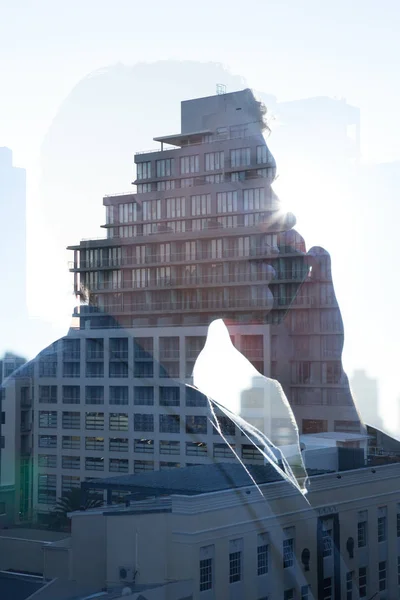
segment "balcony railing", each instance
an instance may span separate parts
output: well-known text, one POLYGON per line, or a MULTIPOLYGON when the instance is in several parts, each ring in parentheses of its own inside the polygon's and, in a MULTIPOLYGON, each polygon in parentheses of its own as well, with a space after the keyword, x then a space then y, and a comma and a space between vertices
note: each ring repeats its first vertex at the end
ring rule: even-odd
MULTIPOLYGON (((186 311, 190 312, 198 310, 227 310, 246 309, 253 310, 257 309, 261 310, 265 309, 269 311, 272 307, 268 300, 264 299, 246 300, 231 300, 209 301, 200 301, 184 302, 180 301, 174 302, 158 302, 140 303, 133 305, 128 305, 123 307, 120 305, 109 305, 103 309, 110 314, 118 313, 132 313, 141 312, 164 311, 186 311)), ((94 315, 103 313, 93 313, 93 317, 94 315)), ((77 313, 76 316, 82 316, 77 313)))

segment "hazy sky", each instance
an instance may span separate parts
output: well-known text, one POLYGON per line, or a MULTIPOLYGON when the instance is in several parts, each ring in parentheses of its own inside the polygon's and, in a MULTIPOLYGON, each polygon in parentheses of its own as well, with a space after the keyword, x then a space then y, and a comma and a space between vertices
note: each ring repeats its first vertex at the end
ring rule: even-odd
MULTIPOLYGON (((13 148, 15 164, 28 168, 28 222, 34 222, 33 191, 39 175, 38 156, 43 137, 63 101, 80 79, 92 71, 119 62, 127 64, 164 59, 211 61, 223 63, 234 73, 245 77, 254 88, 276 95, 279 101, 322 95, 346 98, 349 103, 361 109, 363 160, 370 162, 380 162, 400 159, 400 121, 398 117, 400 90, 398 75, 400 71, 400 1, 384 0, 378 4, 368 0, 257 0, 249 4, 233 0, 204 0, 197 4, 179 0, 140 2, 133 0, 71 0, 67 3, 59 0, 0 0, 0 145, 13 148)), ((346 322, 352 315, 341 300, 350 275, 338 272, 334 276, 346 322)), ((365 354, 351 366, 367 365, 372 376, 377 374, 365 354)), ((392 381, 390 388, 393 398, 396 386, 392 381)), ((384 336, 375 343, 386 344, 384 336)))

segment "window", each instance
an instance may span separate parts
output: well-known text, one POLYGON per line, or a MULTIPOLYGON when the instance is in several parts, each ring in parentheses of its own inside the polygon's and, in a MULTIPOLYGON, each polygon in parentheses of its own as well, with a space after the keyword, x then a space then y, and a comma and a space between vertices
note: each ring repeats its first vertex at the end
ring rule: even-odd
POLYGON ((154 432, 154 414, 134 414, 134 431, 150 432, 154 432))
POLYGON ((201 195, 191 196, 191 212, 192 216, 206 215, 211 213, 211 194, 203 194, 201 195))
POLYGON ((110 359, 120 360, 124 360, 128 358, 128 338, 110 338, 109 343, 109 349, 110 359))
POLYGON ((85 391, 85 404, 104 404, 104 386, 86 386, 85 391))
POLYGON ((161 217, 161 200, 147 200, 142 202, 143 214, 143 221, 148 221, 159 220, 161 217))
POLYGON ((110 458, 109 461, 109 471, 112 472, 123 472, 127 473, 129 470, 129 460, 127 459, 115 458, 110 458))
POLYGON ((80 469, 80 456, 64 456, 63 454, 62 459, 62 468, 69 469, 80 469))
POLYGON ((380 561, 378 567, 379 588, 379 591, 382 591, 386 590, 387 584, 387 572, 386 561, 380 561))
MULTIPOLYGON (((235 425, 234 423, 229 417, 225 416, 217 416, 217 420, 222 434, 225 436, 234 436, 235 434, 235 425)), ((213 433, 218 435, 219 433, 218 429, 214 426, 214 428, 213 433)))
POLYGON ((268 162, 268 149, 266 145, 261 145, 263 146, 257 146, 257 164, 264 164, 268 162))
POLYGON ((322 531, 323 553, 323 558, 328 557, 332 555, 332 529, 323 529, 322 531))
POLYGON ((240 148, 238 149, 234 149, 230 151, 230 163, 232 168, 236 167, 245 166, 250 166, 250 148, 240 148))
POLYGON ((102 360, 104 356, 104 340, 100 338, 88 338, 86 341, 86 360, 102 360))
POLYGON ((257 547, 257 576, 268 574, 268 544, 262 544, 257 547))
POLYGON ((328 578, 324 578, 323 583, 323 596, 322 600, 332 600, 332 579, 333 578, 329 577, 328 578))
POLYGON ((159 450, 160 454, 173 455, 179 455, 180 453, 180 442, 178 441, 160 440, 159 446, 159 450))
POLYGON ((110 386, 109 391, 109 401, 110 405, 128 405, 128 386, 110 386))
POLYGON ((229 582, 232 583, 239 582, 241 579, 241 561, 242 559, 241 554, 241 550, 236 552, 231 552, 229 555, 229 582))
POLYGON ((178 197, 174 198, 166 198, 166 218, 174 218, 185 217, 186 209, 185 211, 186 205, 186 197, 178 197))
POLYGON ((180 406, 180 387, 160 387, 160 398, 159 400, 160 406, 180 406))
POLYGON ((151 178, 151 161, 145 161, 147 162, 143 162, 137 163, 137 179, 140 180, 147 179, 151 178))
POLYGON ((56 448, 57 446, 57 436, 55 435, 49 435, 51 436, 45 435, 39 435, 39 447, 44 448, 56 448))
POLYGON ((205 171, 224 170, 224 151, 216 151, 218 152, 205 153, 205 171))
POLYGON ((39 403, 57 403, 57 386, 55 385, 39 385, 39 403))
POLYGON ((88 450, 95 450, 104 451, 104 437, 86 437, 85 440, 85 449, 88 450))
POLYGON ((160 433, 179 433, 180 429, 180 415, 169 415, 163 414, 159 416, 159 429, 160 433))
POLYGON ((39 357, 39 377, 57 377, 57 355, 52 353, 51 354, 43 355, 39 357))
POLYGON ((180 168, 181 174, 186 174, 199 172, 199 155, 193 155, 189 156, 185 156, 180 158, 180 168))
MULTIPOLYGON (((200 592, 212 589, 213 581, 213 558, 212 557, 208 558, 204 558, 200 559, 199 572, 200 592)), ((200 555, 202 555, 202 551, 208 554, 207 547, 200 549, 200 555)))
POLYGON ((305 586, 301 586, 301 595, 300 600, 311 600, 310 593, 311 592, 310 587, 309 585, 303 585, 305 586))
POLYGON ((207 416, 186 416, 186 433, 193 434, 207 434, 207 416))
POLYGON ((222 443, 220 444, 214 444, 213 447, 213 454, 214 458, 234 458, 234 454, 233 454, 232 450, 235 450, 235 445, 231 443, 229 447, 226 443, 222 443))
POLYGON ((224 174, 222 173, 215 173, 217 174, 207 175, 206 174, 205 179, 206 183, 210 183, 214 184, 219 183, 223 183, 224 181, 224 174))
POLYGON ((135 360, 134 367, 134 377, 137 378, 152 378, 153 376, 153 361, 142 362, 136 361, 135 360))
POLYGON ((160 461, 160 470, 167 470, 176 468, 180 468, 180 464, 181 463, 160 461))
MULTIPOLYGON (((144 183, 142 184, 137 184, 137 193, 139 194, 144 193, 148 193, 152 191, 152 184, 150 183, 144 183)), ((159 188, 157 184, 157 190, 161 189, 163 188, 159 188)))
POLYGON ((104 366, 103 362, 87 362, 86 365, 86 376, 89 378, 100 378, 104 377, 104 366))
POLYGON ((262 462, 264 461, 264 457, 259 447, 252 444, 243 444, 242 447, 241 454, 244 461, 255 460, 262 462))
POLYGON ((381 542, 386 541, 387 537, 387 524, 386 507, 379 507, 378 510, 377 531, 378 529, 378 542, 381 542))
POLYGON ((143 268, 141 269, 132 269, 132 288, 142 288, 147 287, 150 283, 150 268, 143 268))
POLYGON ((76 487, 80 487, 80 477, 78 476, 72 476, 62 475, 62 485, 61 489, 63 494, 70 491, 72 488, 76 487))
POLYGON ((397 569, 398 581, 398 585, 400 585, 400 556, 398 556, 397 559, 397 569))
POLYGON ((283 540, 283 568, 293 567, 294 563, 294 538, 290 538, 288 539, 283 540))
POLYGON ((85 418, 85 426, 86 430, 104 430, 104 413, 100 413, 93 412, 89 413, 86 413, 85 418))
MULTIPOLYGON (((161 181, 157 182, 157 191, 164 191, 171 190, 175 189, 175 180, 169 180, 165 181, 161 181)), ((152 190, 147 190, 150 191, 152 190)))
POLYGON ((354 573, 355 572, 351 571, 346 573, 346 600, 353 600, 353 585, 354 573))
POLYGON ((284 600, 294 600, 294 590, 295 589, 291 588, 284 591, 284 600))
POLYGON ((39 411, 39 427, 42 428, 57 428, 57 412, 55 411, 39 411))
POLYGON ((302 419, 302 433, 305 434, 321 433, 327 431, 327 420, 311 419, 302 419))
POLYGON ((191 456, 207 456, 207 444, 203 442, 186 442, 186 455, 191 456))
POLYGON ((118 212, 119 222, 122 223, 127 223, 136 222, 138 217, 137 210, 137 203, 122 203, 118 205, 119 214, 118 212))
POLYGON ((134 462, 134 474, 147 471, 153 471, 154 469, 154 461, 136 460, 134 462))
POLYGON ((197 390, 193 388, 186 386, 185 390, 186 398, 186 406, 200 407, 200 406, 204 407, 208 405, 208 401, 206 396, 197 390))
POLYGON ((80 449, 80 437, 78 436, 62 436, 62 448, 65 449, 80 449))
POLYGON ((165 177, 172 176, 174 173, 174 159, 170 158, 166 159, 156 160, 156 176, 159 177, 165 177))
POLYGON ((119 452, 127 452, 129 448, 129 442, 128 438, 110 438, 109 441, 109 449, 110 451, 119 452))
POLYGON ((180 187, 183 188, 193 187, 194 185, 194 178, 192 177, 190 178, 182 178, 180 182, 180 187))
POLYGON ((334 423, 334 431, 350 432, 355 433, 359 433, 360 431, 360 422, 358 421, 340 420, 335 420, 334 423))
POLYGON ((110 377, 121 378, 127 378, 128 376, 128 363, 123 361, 113 361, 109 363, 109 375, 110 377))
POLYGON ((104 458, 102 457, 86 457, 85 460, 85 468, 86 470, 97 471, 103 471, 104 469, 104 458))
POLYGON ((396 523, 396 527, 397 537, 400 537, 400 504, 397 504, 397 508, 396 523))
POLYGON ((112 430, 124 431, 128 431, 128 414, 126 413, 110 413, 109 418, 109 429, 112 430))
POLYGON ((266 208, 265 195, 265 188, 251 188, 243 190, 243 203, 244 211, 262 210, 266 208))
POLYGON ((65 429, 80 429, 80 413, 78 412, 71 412, 67 411, 62 413, 62 428, 65 429))
POLYGON ((238 210, 237 195, 237 191, 232 191, 226 192, 217 193, 217 213, 226 213, 237 212, 238 210))
POLYGON ((54 504, 56 501, 56 475, 43 474, 39 474, 38 479, 38 502, 44 504, 54 504))
POLYGON ((365 547, 367 544, 367 521, 360 521, 362 522, 358 522, 357 537, 358 535, 358 547, 365 547))
POLYGON ((153 454, 154 452, 154 440, 150 439, 135 439, 134 442, 134 452, 144 453, 148 453, 153 454))
POLYGON ((367 593, 367 567, 360 567, 359 570, 359 597, 362 598, 366 597, 367 593))
POLYGON ((68 404, 80 404, 80 387, 78 386, 62 386, 62 402, 68 404))
POLYGON ((147 386, 134 386, 134 405, 147 405, 151 406, 154 405, 154 388, 147 386))
POLYGON ((41 467, 46 467, 53 468, 57 467, 57 455, 38 454, 38 466, 41 467))

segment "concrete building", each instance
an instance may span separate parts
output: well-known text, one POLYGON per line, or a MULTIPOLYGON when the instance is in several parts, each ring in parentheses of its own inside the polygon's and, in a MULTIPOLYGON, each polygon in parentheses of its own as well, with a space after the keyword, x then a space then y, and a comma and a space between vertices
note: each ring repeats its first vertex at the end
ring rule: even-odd
MULTIPOLYGON (((7 351, 0 360, 0 490, 0 525, 9 522, 16 522, 19 518, 18 513, 14 510, 16 497, 20 495, 17 492, 21 476, 25 479, 25 472, 28 467, 25 461, 27 457, 25 443, 22 437, 24 433, 21 426, 21 391, 17 382, 10 377, 27 361, 23 358, 7 351), (2 385, 7 378, 9 382, 9 389, 6 393, 6 387, 2 385), (5 449, 7 438, 7 452, 5 449)), ((27 410, 26 401, 22 406, 22 411, 27 410)))
POLYGON ((109 497, 123 490, 136 492, 124 506, 110 506, 71 514, 72 524, 71 538, 42 541, 43 552, 28 553, 29 543, 38 545, 39 535, 30 536, 29 531, 19 540, 21 551, 17 552, 18 542, 10 532, 0 538, 1 549, 0 568, 29 570, 27 555, 40 573, 39 556, 47 586, 34 597, 38 600, 64 598, 82 599, 100 591, 105 600, 124 597, 130 600, 171 600, 224 598, 254 600, 265 598, 275 600, 297 598, 304 600, 377 597, 388 600, 398 597, 400 580, 400 544, 399 463, 311 477, 307 499, 286 482, 276 479, 276 474, 270 467, 254 466, 250 470, 258 488, 240 465, 221 464, 134 476, 130 475, 94 481, 88 484, 106 490, 109 497))
MULTIPOLYGON (((290 401, 301 433, 348 432, 363 435, 341 363, 343 326, 334 293, 328 255, 314 250, 311 275, 304 258, 305 243, 292 228, 294 217, 280 210, 279 201, 270 186, 275 176, 275 162, 263 138, 263 109, 249 90, 182 102, 181 133, 157 139, 159 150, 135 154, 137 193, 105 197, 107 238, 87 240, 72 248, 75 291, 82 298, 75 314, 76 323, 67 336, 42 352, 30 365, 32 409, 19 422, 32 429, 32 436, 24 431, 26 448, 32 448, 32 511, 18 510, 23 516, 44 517, 61 494, 100 473, 106 477, 116 472, 131 473, 225 460, 236 460, 223 440, 216 436, 208 419, 206 399, 189 388, 194 363, 203 346, 209 322, 223 317, 236 348, 264 375, 279 380, 290 401)), ((263 463, 263 457, 226 418, 221 418, 223 432, 245 462, 263 463)), ((254 411, 252 389, 243 395, 244 418, 264 430, 266 417, 254 411)), ((8 388, 10 411, 26 405, 25 382, 8 388)), ((265 433, 269 435, 285 425, 277 421, 265 433)), ((11 456, 15 444, 10 431, 11 456)), ((12 456, 9 465, 17 464, 12 456)))

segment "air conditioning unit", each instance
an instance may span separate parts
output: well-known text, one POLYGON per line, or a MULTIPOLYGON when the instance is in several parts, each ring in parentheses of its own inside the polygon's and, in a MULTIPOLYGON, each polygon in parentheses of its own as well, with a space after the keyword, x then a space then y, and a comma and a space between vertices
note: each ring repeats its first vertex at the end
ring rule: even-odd
POLYGON ((118 569, 119 576, 119 580, 125 582, 133 582, 135 577, 135 572, 133 568, 132 567, 124 566, 119 566, 118 569))

